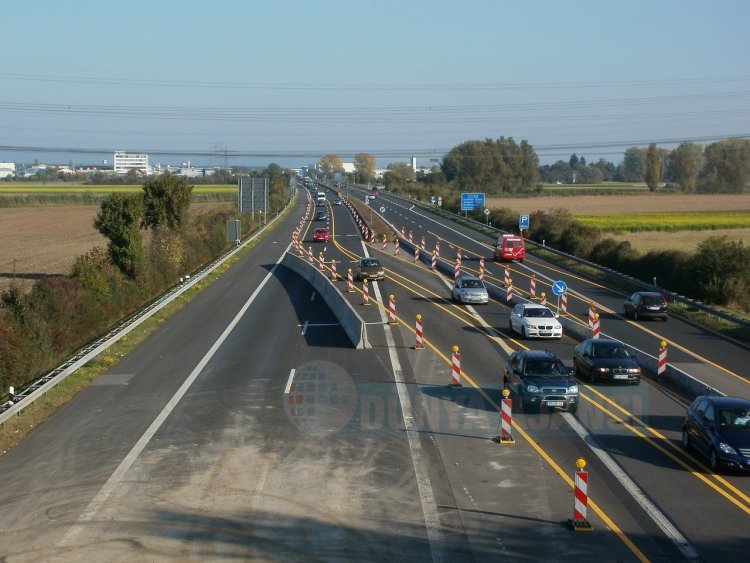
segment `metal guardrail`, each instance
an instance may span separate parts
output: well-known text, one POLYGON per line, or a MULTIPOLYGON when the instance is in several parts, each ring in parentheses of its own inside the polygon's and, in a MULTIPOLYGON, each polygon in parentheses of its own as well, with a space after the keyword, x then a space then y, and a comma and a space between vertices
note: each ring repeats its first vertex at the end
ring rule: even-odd
POLYGON ((169 303, 202 280, 220 265, 262 234, 280 218, 282 214, 291 204, 291 199, 282 210, 269 222, 246 239, 242 244, 227 250, 149 304, 117 325, 106 334, 85 346, 52 371, 35 380, 12 395, 6 393, 0 404, 0 425, 19 413, 48 391, 145 321, 169 303))

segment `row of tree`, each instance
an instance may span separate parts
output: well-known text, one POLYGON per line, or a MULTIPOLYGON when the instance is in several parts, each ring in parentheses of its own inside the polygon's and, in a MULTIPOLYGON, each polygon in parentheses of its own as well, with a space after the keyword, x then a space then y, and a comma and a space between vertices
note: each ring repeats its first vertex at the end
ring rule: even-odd
MULTIPOLYGON (((444 156, 441 166, 433 167, 430 174, 418 177, 410 165, 403 162, 389 164, 383 180, 388 188, 404 188, 415 182, 436 185, 447 184, 448 192, 479 191, 489 194, 515 193, 537 188, 539 183, 584 184, 596 184, 604 182, 645 182, 653 192, 662 184, 673 185, 685 192, 739 193, 746 189, 750 178, 750 141, 746 139, 729 139, 703 146, 693 142, 684 142, 672 150, 660 149, 653 143, 646 148, 631 147, 626 150, 619 166, 603 159, 588 164, 585 157, 574 154, 567 161, 559 160, 553 164, 540 166, 536 152, 526 140, 516 143, 513 138, 501 137, 497 140, 467 141, 453 148, 444 156)), ((358 183, 368 183, 375 178, 376 161, 372 155, 360 153, 355 156, 355 172, 349 180, 358 183)), ((345 171, 340 156, 329 154, 320 159, 320 172, 326 178, 345 171)))
POLYGON ((573 154, 567 162, 560 160, 551 165, 545 165, 540 168, 540 181, 548 183, 599 183, 608 181, 623 182, 645 182, 653 192, 661 183, 672 184, 684 192, 739 193, 745 190, 750 180, 750 141, 743 139, 728 139, 704 146, 692 142, 683 142, 674 150, 659 149, 654 143, 645 148, 631 147, 626 150, 622 162, 617 166, 602 159, 592 164, 587 164, 585 158, 573 154))

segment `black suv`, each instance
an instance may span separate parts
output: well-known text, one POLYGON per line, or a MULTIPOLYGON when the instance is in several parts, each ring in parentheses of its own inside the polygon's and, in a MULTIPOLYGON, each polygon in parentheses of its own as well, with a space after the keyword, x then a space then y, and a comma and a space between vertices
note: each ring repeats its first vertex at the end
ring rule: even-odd
POLYGON ((624 303, 623 306, 625 316, 632 316, 636 321, 640 318, 659 318, 667 322, 667 302, 664 296, 657 292, 652 292, 642 291, 633 293, 624 303))
POLYGON ((568 369, 560 358, 551 352, 539 350, 521 350, 513 353, 510 357, 504 371, 504 386, 509 389, 520 401, 525 412, 537 411, 544 407, 566 410, 574 414, 578 410, 579 392, 578 386, 572 376, 572 372, 568 369))

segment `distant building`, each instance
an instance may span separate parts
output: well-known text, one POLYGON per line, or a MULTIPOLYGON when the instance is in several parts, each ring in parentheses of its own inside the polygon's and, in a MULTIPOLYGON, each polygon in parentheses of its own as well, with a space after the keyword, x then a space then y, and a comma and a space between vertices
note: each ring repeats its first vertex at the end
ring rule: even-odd
POLYGON ((10 163, 0 162, 0 178, 3 178, 16 175, 15 163, 10 163))
POLYGON ((113 166, 114 173, 125 175, 131 170, 135 169, 146 175, 150 174, 151 171, 148 162, 148 154, 129 153, 122 151, 117 151, 114 153, 113 166))

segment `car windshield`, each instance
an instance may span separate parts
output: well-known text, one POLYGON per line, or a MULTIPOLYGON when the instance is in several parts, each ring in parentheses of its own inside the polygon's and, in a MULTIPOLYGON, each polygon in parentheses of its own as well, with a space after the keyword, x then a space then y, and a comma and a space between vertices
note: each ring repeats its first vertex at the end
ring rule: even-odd
POLYGON ((526 375, 547 376, 557 377, 558 376, 567 374, 567 370, 565 369, 564 365, 559 362, 550 360, 531 360, 526 363, 525 371, 526 375))
POLYGON ((619 359, 628 357, 627 352, 623 346, 604 344, 593 346, 592 351, 592 357, 603 358, 619 359))
POLYGON ((544 308, 528 308, 524 310, 523 316, 529 318, 550 318, 554 316, 551 310, 544 308))
POLYGON ((482 286, 480 280, 463 280, 461 286, 463 288, 481 288, 482 286))
POLYGON ((319 228, 320 229, 316 229, 316 232, 320 234, 323 234, 327 232, 327 229, 323 229, 319 228))
POLYGON ((721 428, 750 430, 750 408, 740 407, 735 407, 731 408, 720 408, 718 411, 718 421, 721 428))
POLYGON ((643 300, 646 306, 647 305, 655 305, 659 306, 663 304, 663 302, 664 302, 662 298, 658 296, 645 296, 643 300))
POLYGON ((379 261, 376 259, 371 259, 367 260, 367 259, 361 262, 362 267, 379 267, 380 265, 379 261))

